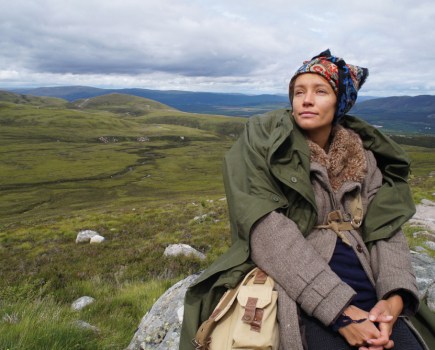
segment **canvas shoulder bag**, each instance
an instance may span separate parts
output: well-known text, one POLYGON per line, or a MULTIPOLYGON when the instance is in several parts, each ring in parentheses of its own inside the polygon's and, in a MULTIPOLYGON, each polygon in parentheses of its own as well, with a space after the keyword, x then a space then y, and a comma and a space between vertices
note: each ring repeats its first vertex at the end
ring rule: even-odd
POLYGON ((277 350, 279 345, 279 332, 277 320, 277 293, 274 289, 274 280, 257 267, 250 271, 236 288, 228 290, 222 297, 210 317, 199 328, 193 342, 196 350, 201 350, 262 349, 277 350))

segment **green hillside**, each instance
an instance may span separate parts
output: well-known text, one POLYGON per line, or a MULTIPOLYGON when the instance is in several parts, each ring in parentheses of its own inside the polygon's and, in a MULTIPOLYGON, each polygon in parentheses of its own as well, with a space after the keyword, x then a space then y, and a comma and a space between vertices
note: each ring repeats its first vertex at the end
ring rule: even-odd
POLYGON ((193 193, 212 192, 221 187, 219 161, 242 127, 244 119, 181 113, 156 102, 137 97, 117 94, 90 99, 85 106, 75 109, 40 107, 36 108, 31 105, 4 103, 0 105, 0 150, 1 154, 0 173, 0 221, 11 223, 28 218, 39 218, 89 208, 111 208, 154 200, 166 200, 165 195, 173 191, 172 196, 193 193), (103 109, 113 110, 117 113, 107 111, 103 109))

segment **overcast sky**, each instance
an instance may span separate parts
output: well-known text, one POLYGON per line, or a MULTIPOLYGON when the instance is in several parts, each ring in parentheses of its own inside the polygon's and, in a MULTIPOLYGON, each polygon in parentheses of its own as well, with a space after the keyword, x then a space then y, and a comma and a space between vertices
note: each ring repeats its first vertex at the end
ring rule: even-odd
POLYGON ((0 88, 69 85, 84 85, 107 88, 137 87, 141 88, 225 92, 286 94, 289 79, 302 62, 328 48, 336 55, 342 57, 348 62, 369 68, 370 75, 360 94, 376 96, 435 94, 435 0, 381 0, 347 1, 234 0, 0 0, 0 88))

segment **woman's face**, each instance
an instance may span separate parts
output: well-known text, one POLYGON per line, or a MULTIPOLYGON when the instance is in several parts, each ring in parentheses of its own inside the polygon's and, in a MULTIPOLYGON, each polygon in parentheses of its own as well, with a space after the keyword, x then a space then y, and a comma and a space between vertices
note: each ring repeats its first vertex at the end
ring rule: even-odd
POLYGON ((294 85, 292 106, 293 108, 293 115, 297 124, 306 132, 308 137, 314 141, 319 138, 328 138, 331 130, 335 112, 337 99, 332 87, 327 80, 318 74, 310 73, 306 73, 298 76, 295 81, 294 85))

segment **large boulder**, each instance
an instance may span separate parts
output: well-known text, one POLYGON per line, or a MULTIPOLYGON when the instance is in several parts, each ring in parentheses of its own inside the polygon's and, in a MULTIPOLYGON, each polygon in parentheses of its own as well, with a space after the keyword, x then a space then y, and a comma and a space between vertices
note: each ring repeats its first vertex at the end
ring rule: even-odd
POLYGON ((143 318, 132 340, 126 350, 178 350, 179 346, 179 340, 184 308, 184 296, 188 287, 195 281, 198 275, 192 275, 178 282, 164 293, 157 301, 150 310, 143 318))

